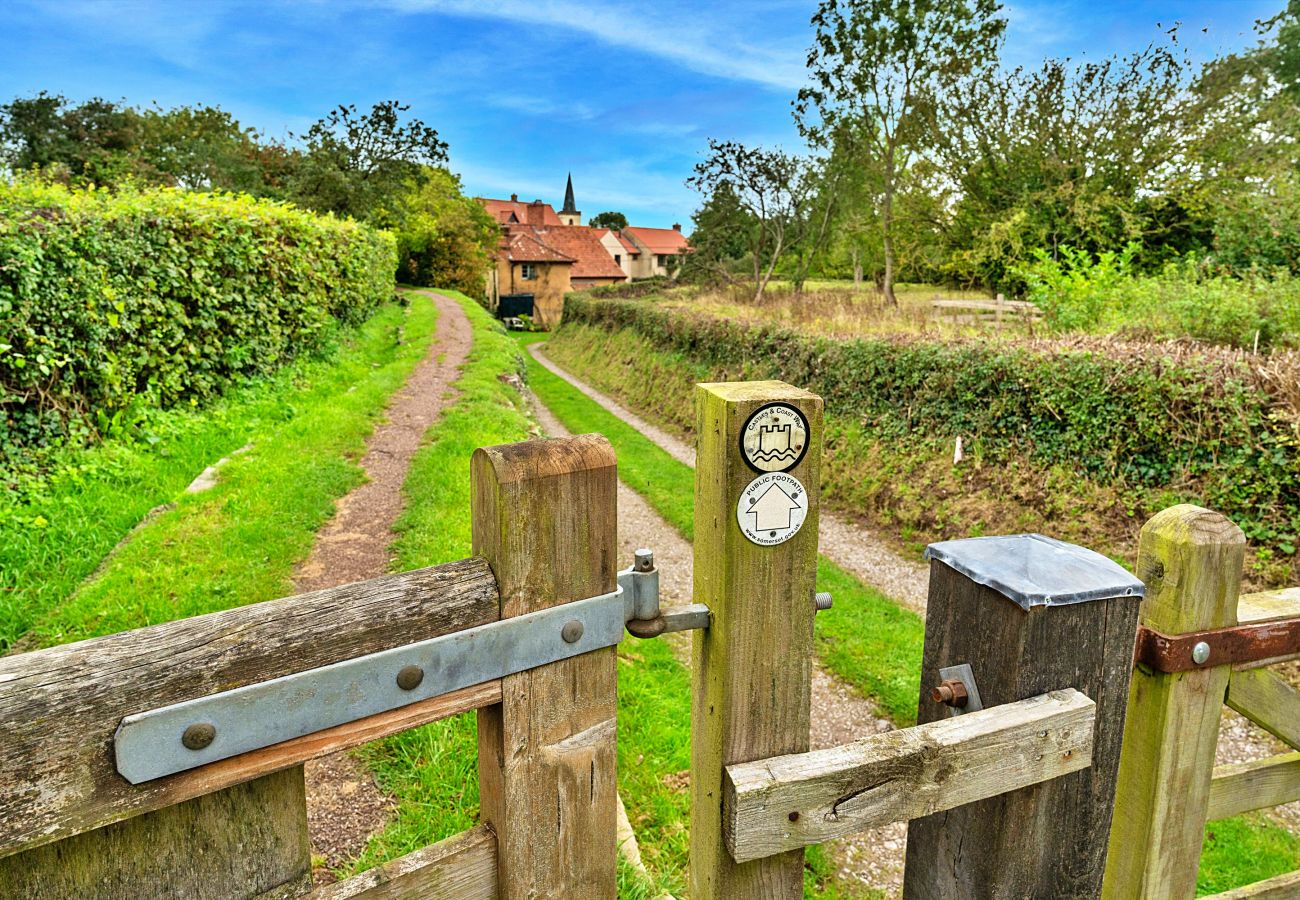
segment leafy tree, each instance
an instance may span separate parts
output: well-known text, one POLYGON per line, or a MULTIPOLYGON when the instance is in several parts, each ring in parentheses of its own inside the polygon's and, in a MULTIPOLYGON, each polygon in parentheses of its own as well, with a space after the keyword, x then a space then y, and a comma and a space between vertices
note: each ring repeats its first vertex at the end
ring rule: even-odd
POLYGON ((928 109, 934 96, 976 68, 992 64, 1006 24, 997 14, 1000 7, 996 0, 824 0, 811 20, 817 32, 807 61, 813 83, 799 92, 795 105, 796 122, 813 144, 829 147, 837 140, 856 139, 849 148, 862 164, 878 171, 881 182, 880 225, 884 261, 883 290, 890 302, 897 303, 893 289, 896 267, 894 238, 895 206, 900 173, 928 143, 928 109))
POLYGON ((485 288, 484 278, 500 235, 499 226, 477 201, 464 195, 458 177, 443 169, 427 169, 375 215, 375 222, 392 230, 396 236, 399 256, 397 274, 398 280, 417 285, 454 288, 472 296, 481 295, 485 288))
POLYGON ((605 228, 620 231, 628 226, 628 221, 626 217, 623 213, 615 211, 606 211, 593 216, 589 221, 589 226, 597 228, 605 228))
POLYGON ((39 168, 46 171, 49 176, 80 183, 113 184, 131 175, 138 145, 140 117, 137 112, 111 101, 95 98, 73 107, 65 97, 42 92, 31 98, 18 98, 0 108, 0 146, 3 150, 5 164, 12 170, 39 168))
POLYGON ((447 146, 435 130, 416 118, 402 124, 402 114, 410 109, 394 100, 375 103, 370 113, 360 114, 354 105, 341 105, 310 127, 305 135, 306 149, 292 185, 293 198, 301 204, 317 210, 366 219, 388 198, 402 193, 413 179, 419 181, 429 169, 447 163, 447 146))
POLYGON ((198 106, 164 110, 155 107, 141 114, 137 170, 150 169, 152 177, 148 179, 192 190, 218 189, 262 195, 277 192, 268 189, 262 170, 259 137, 252 128, 243 128, 231 114, 216 107, 198 106))
POLYGON ((757 227, 753 217, 742 207, 730 182, 720 181, 692 216, 694 225, 690 239, 692 250, 682 262, 681 276, 683 280, 706 282, 734 282, 733 271, 742 263, 748 262, 745 258, 750 246, 750 232, 757 227))
POLYGON ((805 249, 806 244, 822 225, 820 233, 825 236, 827 216, 818 215, 818 205, 826 200, 817 192, 821 184, 816 166, 811 161, 777 149, 751 148, 738 143, 709 140, 709 155, 697 165, 686 184, 716 204, 710 213, 704 234, 696 233, 701 239, 696 252, 714 253, 717 247, 742 244, 751 261, 756 303, 761 299, 783 255, 805 249))
POLYGON ((960 280, 1007 287, 1013 267, 1032 258, 1039 247, 1054 255, 1064 245, 1095 254, 1144 238, 1148 224, 1143 215, 1143 197, 1161 192, 1185 144, 1180 120, 1187 63, 1172 45, 1154 44, 1131 55, 1078 64, 1066 59, 1049 59, 1039 68, 963 79, 951 86, 934 110, 935 151, 956 190, 953 215, 947 229, 950 274, 960 280))

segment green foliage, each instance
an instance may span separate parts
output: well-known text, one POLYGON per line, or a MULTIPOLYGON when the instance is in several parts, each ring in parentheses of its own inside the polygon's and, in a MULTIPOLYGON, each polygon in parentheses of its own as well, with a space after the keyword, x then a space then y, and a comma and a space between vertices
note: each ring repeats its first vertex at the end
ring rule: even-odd
POLYGON ((499 226, 477 201, 462 194, 459 178, 443 169, 428 169, 420 180, 412 180, 376 218, 376 222, 393 231, 396 237, 398 256, 397 276, 399 281, 415 285, 451 288, 471 296, 482 297, 485 287, 485 273, 490 267, 500 232, 499 226))
POLYGON ((1131 243, 1120 253, 1103 252, 1094 260, 1088 253, 1066 246, 1054 258, 1040 249, 1033 264, 1016 270, 1028 286, 1028 298, 1042 308, 1049 324, 1058 331, 1086 331, 1108 333, 1130 331, 1170 338, 1189 336, 1216 343, 1252 349, 1300 345, 1300 282, 1283 269, 1270 279, 1251 272, 1240 278, 1216 273, 1193 258, 1167 264, 1161 273, 1149 276, 1132 275, 1132 260, 1140 247, 1131 243))
POLYGON ((594 228, 606 228, 620 231, 628 226, 628 221, 626 217, 623 213, 616 211, 606 211, 597 214, 590 219, 588 224, 594 228))
POLYGON ((682 316, 645 302, 598 299, 575 293, 566 300, 565 321, 615 331, 627 328, 649 339, 656 347, 705 368, 713 378, 778 378, 813 390, 826 400, 828 417, 859 423, 877 441, 916 447, 946 444, 963 435, 968 452, 994 464, 1020 457, 1047 468, 1059 466, 1097 484, 1156 491, 1172 488, 1233 518, 1264 555, 1295 563, 1300 523, 1300 438, 1294 425, 1274 410, 1284 401, 1233 355, 1171 354, 1150 347, 1113 345, 1089 349, 1031 348, 996 342, 930 342, 911 340, 827 340, 772 327, 747 327, 732 321, 682 316))
POLYGON ((0 469, 17 465, 16 455, 65 439, 128 432, 147 407, 207 400, 232 382, 270 372, 296 356, 328 346, 339 324, 356 325, 392 294, 393 242, 388 234, 247 197, 162 190, 75 190, 21 179, 0 189, 0 469))

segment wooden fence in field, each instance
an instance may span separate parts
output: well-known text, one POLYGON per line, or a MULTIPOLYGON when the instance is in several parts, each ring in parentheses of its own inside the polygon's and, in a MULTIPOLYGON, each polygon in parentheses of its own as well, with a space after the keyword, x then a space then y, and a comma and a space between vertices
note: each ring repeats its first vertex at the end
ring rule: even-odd
POLYGON ((1007 321, 1035 322, 1042 318, 1042 311, 1033 302, 1008 300, 1000 292, 993 300, 982 300, 946 299, 936 296, 931 301, 931 307, 939 314, 954 321, 970 324, 983 324, 992 323, 999 328, 1007 321))
MULTIPOLYGON (((650 557, 616 571, 616 460, 599 435, 479 449, 472 460, 473 559, 0 659, 0 897, 613 898, 616 894, 616 645, 626 629, 643 638, 693 628, 690 893, 695 900, 801 897, 805 846, 892 821, 910 821, 904 897, 1191 897, 1205 818, 1300 798, 1300 755, 1212 772, 1214 740, 1222 699, 1296 745, 1297 692, 1259 668, 1261 646, 1278 659, 1300 655, 1300 591, 1238 598, 1241 533, 1219 516, 1190 506, 1165 511, 1144 529, 1138 581, 1101 556, 1035 535, 947 542, 933 546, 918 726, 809 752, 814 617, 828 605, 815 591, 822 430, 821 399, 777 381, 699 386, 693 606, 661 610, 650 557), (471 709, 477 711, 481 825, 365 873, 313 892, 302 763, 471 709)), ((1295 896, 1285 878, 1251 896, 1295 896)))

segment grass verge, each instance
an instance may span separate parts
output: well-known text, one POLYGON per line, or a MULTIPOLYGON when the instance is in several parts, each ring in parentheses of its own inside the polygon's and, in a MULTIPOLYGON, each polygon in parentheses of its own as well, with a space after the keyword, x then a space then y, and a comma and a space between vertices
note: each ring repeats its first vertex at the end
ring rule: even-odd
POLYGON ((387 401, 426 353, 435 331, 436 309, 426 299, 407 306, 385 305, 330 358, 293 366, 269 382, 234 392, 210 411, 193 414, 157 445, 107 445, 87 452, 89 472, 84 479, 67 478, 51 487, 43 501, 48 522, 38 538, 10 543, 2 533, 6 598, 0 634, 11 640, 26 631, 23 647, 51 645, 274 598, 290 592, 293 566, 309 552, 316 531, 334 512, 334 501, 362 479, 356 461, 387 401), (251 451, 230 459, 213 489, 193 496, 182 492, 190 480, 215 459, 250 441, 251 451), (112 548, 151 507, 170 501, 176 506, 159 515, 101 563, 112 548))
MULTIPOLYGON (((834 610, 816 619, 816 643, 819 657, 828 668, 874 702, 900 727, 914 723, 925 625, 920 618, 864 584, 824 557, 819 557, 818 589, 831 591, 835 597, 834 610)), ((693 497, 693 471, 529 356, 528 380, 541 401, 572 431, 599 431, 609 437, 618 454, 620 477, 690 540, 693 531, 691 503, 681 504, 680 497, 693 497)), ((1226 890, 1300 868, 1300 838, 1258 816, 1243 816, 1212 823, 1207 829, 1200 874, 1200 893, 1226 890)), ((548 335, 522 335, 521 345, 547 339, 548 335)), ((813 873, 820 854, 809 854, 813 873)), ((579 369, 575 374, 584 379, 587 373, 579 369)), ((833 882, 822 882, 833 891, 833 882)))

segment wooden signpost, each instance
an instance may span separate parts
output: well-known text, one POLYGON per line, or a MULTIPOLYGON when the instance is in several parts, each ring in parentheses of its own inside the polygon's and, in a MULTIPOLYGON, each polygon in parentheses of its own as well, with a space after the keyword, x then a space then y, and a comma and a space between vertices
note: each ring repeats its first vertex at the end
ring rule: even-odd
POLYGON ((783 898, 801 895, 803 851, 795 850, 738 865, 728 852, 722 831, 722 785, 725 765, 808 750, 822 415, 822 399, 779 381, 698 385, 696 391, 698 445, 695 488, 694 600, 708 605, 713 615, 709 629, 694 633, 693 668, 690 894, 696 900, 783 898))

